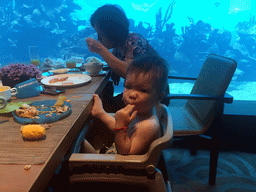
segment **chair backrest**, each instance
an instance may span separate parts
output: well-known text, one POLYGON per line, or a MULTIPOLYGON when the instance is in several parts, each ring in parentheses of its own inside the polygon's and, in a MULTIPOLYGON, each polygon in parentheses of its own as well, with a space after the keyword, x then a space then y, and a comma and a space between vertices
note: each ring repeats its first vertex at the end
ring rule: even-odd
MULTIPOLYGON (((199 94, 215 96, 224 96, 225 93, 229 85, 237 66, 236 61, 229 58, 224 57, 212 54, 210 54, 206 59, 190 94, 199 94)), ((217 101, 209 100, 188 100, 185 106, 192 109, 196 114, 206 128, 211 123, 215 116, 216 112, 217 101)))
POLYGON ((166 105, 162 104, 160 104, 156 106, 156 110, 158 118, 162 125, 161 127, 163 135, 159 138, 152 142, 146 155, 148 155, 147 161, 145 163, 149 165, 152 165, 156 167, 162 150, 170 147, 172 141, 173 135, 173 126, 172 117, 170 113, 169 109, 166 105))

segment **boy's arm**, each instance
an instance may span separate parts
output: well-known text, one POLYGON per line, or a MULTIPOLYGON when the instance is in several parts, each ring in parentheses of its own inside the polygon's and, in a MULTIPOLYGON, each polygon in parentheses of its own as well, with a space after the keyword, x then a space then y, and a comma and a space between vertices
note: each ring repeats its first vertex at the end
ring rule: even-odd
POLYGON ((114 72, 115 72, 120 76, 124 78, 126 75, 126 71, 128 64, 129 61, 123 61, 114 56, 105 46, 98 41, 88 37, 86 40, 88 47, 91 52, 97 53, 101 56, 114 72))

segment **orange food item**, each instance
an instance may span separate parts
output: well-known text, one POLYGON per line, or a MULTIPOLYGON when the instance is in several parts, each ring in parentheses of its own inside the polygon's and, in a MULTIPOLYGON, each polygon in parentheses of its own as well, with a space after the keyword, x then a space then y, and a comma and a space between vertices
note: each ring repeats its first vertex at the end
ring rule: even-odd
POLYGON ((54 78, 50 80, 49 79, 49 83, 53 83, 60 82, 64 81, 68 79, 68 77, 62 77, 58 78, 54 78))

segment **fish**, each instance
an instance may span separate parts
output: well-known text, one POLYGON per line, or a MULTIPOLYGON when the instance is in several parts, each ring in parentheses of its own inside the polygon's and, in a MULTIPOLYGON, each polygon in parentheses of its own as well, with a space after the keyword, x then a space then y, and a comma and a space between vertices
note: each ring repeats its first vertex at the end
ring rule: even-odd
POLYGON ((13 10, 15 10, 15 4, 16 6, 15 1, 15 0, 13 0, 13 10))
POLYGON ((136 4, 132 2, 131 4, 134 9, 138 11, 141 11, 146 12, 158 2, 158 0, 156 1, 155 2, 151 4, 145 3, 140 4, 136 4))
POLYGON ((31 8, 32 7, 25 4, 23 4, 23 7, 27 8, 31 8))
POLYGON ((41 16, 41 13, 39 9, 34 9, 33 11, 33 15, 41 16))
POLYGON ((215 7, 218 7, 222 4, 218 1, 214 3, 215 7))
POLYGON ((11 45, 9 46, 16 47, 17 43, 16 45, 17 41, 18 40, 13 40, 9 38, 8 39, 8 40, 10 44, 11 45))
POLYGON ((61 16, 60 17, 61 21, 66 21, 66 19, 61 16))
POLYGON ((55 22, 56 28, 51 31, 51 33, 60 34, 64 33, 66 30, 63 30, 59 29, 59 27, 57 23, 56 24, 55 22))
POLYGON ((238 8, 233 8, 232 11, 236 13, 242 10, 238 8))

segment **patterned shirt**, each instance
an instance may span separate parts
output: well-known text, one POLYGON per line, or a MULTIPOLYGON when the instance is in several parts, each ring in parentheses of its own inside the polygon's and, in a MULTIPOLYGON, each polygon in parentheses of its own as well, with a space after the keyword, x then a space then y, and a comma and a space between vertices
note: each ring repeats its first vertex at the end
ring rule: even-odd
MULTIPOLYGON (((123 61, 132 60, 137 57, 146 54, 157 54, 157 53, 154 49, 148 42, 144 37, 136 33, 130 33, 128 36, 128 38, 125 43, 125 52, 123 52, 119 49, 115 48, 113 49, 112 54, 118 58, 123 61)), ((112 72, 112 76, 111 77, 114 82, 115 85, 118 85, 120 78, 121 77, 112 72)))

